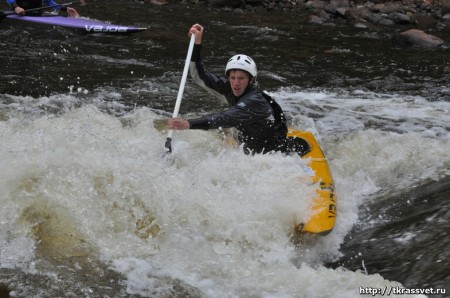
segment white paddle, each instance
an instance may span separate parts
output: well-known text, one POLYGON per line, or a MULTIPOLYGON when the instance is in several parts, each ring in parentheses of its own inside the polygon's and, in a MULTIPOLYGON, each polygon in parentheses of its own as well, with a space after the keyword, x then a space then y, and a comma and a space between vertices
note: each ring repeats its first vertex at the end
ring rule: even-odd
MULTIPOLYGON (((195 40, 195 35, 193 34, 192 33, 186 60, 182 77, 175 106, 172 118, 177 118, 180 107, 183 94, 189 68, 189 66, 192 54, 194 44, 195 40)), ((172 128, 171 130, 169 130, 165 145, 165 147, 169 149, 169 153, 172 152, 172 148, 171 144, 173 132, 172 128)))

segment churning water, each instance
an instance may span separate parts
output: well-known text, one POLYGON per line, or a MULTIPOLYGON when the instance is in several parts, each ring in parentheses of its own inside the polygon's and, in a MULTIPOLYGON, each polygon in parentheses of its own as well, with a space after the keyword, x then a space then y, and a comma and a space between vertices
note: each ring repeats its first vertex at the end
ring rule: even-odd
MULTIPOLYGON (((449 243, 450 103, 448 48, 424 51, 396 49, 388 38, 400 28, 383 28, 379 32, 359 31, 345 24, 321 27, 304 24, 292 14, 231 14, 194 6, 186 8, 119 2, 99 10, 95 3, 79 10, 86 16, 112 22, 149 27, 146 32, 130 36, 83 35, 57 28, 1 27, 0 142, 0 289, 18 297, 360 297, 360 289, 448 288, 449 243), (288 113, 293 127, 314 132, 328 160, 337 188, 338 216, 333 233, 301 244, 292 238, 292 222, 306 217, 314 188, 302 170, 307 161, 279 155, 249 156, 225 146, 219 132, 175 131, 172 154, 166 154, 164 122, 173 110, 188 44, 187 29, 197 21, 207 28, 203 53, 208 69, 221 73, 228 56, 242 51, 255 58, 260 70, 259 82, 288 113)), ((180 114, 187 117, 224 109, 222 105, 188 80, 180 114)), ((449 42, 449 31, 434 32, 449 42)))

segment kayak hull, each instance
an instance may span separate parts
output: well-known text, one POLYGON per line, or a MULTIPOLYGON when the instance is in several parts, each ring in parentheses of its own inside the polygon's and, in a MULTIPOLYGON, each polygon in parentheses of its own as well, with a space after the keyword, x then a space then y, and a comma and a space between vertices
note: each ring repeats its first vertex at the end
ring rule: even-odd
POLYGON ((309 169, 308 173, 311 177, 314 184, 318 184, 319 188, 316 192, 316 195, 313 199, 312 205, 309 216, 305 222, 299 223, 294 223, 296 230, 302 233, 318 234, 325 235, 331 232, 334 226, 336 217, 336 198, 334 183, 327 161, 320 147, 313 134, 310 132, 289 129, 288 133, 288 137, 297 138, 295 137, 302 138, 308 142, 311 148, 310 152, 301 158, 310 160, 308 165, 309 169))
POLYGON ((4 22, 13 23, 34 24, 41 25, 56 26, 74 29, 87 33, 98 33, 121 34, 129 34, 146 30, 146 28, 142 28, 130 26, 115 25, 104 22, 82 18, 77 18, 53 15, 35 16, 19 16, 15 14, 5 16, 4 22))

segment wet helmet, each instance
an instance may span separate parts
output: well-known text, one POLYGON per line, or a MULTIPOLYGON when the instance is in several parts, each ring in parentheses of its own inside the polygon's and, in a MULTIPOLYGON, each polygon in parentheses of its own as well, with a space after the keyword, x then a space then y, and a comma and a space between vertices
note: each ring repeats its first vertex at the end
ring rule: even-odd
POLYGON ((230 58, 226 66, 225 74, 228 76, 229 71, 232 70, 242 70, 248 72, 251 76, 255 78, 257 75, 257 68, 255 63, 252 58, 246 55, 242 54, 238 54, 230 58))

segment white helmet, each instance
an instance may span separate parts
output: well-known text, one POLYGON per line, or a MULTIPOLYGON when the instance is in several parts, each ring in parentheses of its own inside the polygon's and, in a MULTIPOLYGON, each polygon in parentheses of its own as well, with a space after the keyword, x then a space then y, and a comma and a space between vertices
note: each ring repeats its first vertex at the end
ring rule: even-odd
POLYGON ((256 77, 257 75, 257 68, 255 63, 252 58, 246 55, 242 54, 238 54, 230 58, 226 66, 225 74, 228 76, 229 71, 232 70, 242 70, 248 72, 252 77, 256 77))

